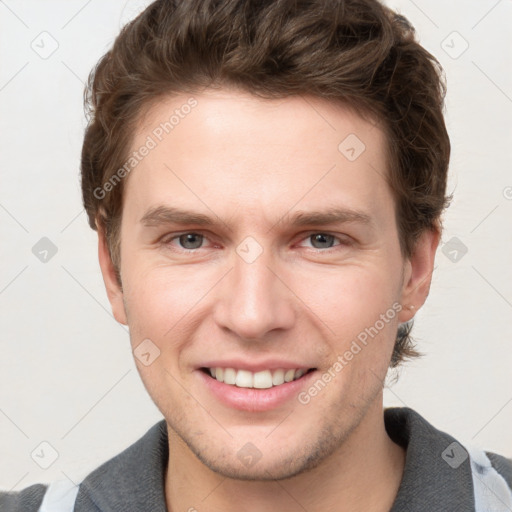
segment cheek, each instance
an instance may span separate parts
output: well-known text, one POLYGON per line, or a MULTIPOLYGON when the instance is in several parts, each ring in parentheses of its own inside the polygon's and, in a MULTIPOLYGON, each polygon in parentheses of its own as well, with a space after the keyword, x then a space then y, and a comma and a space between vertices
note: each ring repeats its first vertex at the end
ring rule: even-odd
POLYGON ((373 320, 375 316, 385 312, 391 306, 398 296, 397 291, 400 287, 394 273, 384 269, 379 269, 376 265, 364 266, 353 265, 330 270, 329 272, 319 273, 305 272, 296 276, 295 279, 297 294, 306 306, 326 319, 329 319, 336 324, 346 324, 347 319, 353 319, 348 323, 373 320))
POLYGON ((150 268, 142 258, 139 262, 134 258, 131 262, 134 273, 126 272, 125 303, 126 301, 130 331, 130 339, 138 371, 145 386, 153 400, 161 407, 178 399, 181 387, 175 382, 181 380, 183 355, 190 332, 194 327, 189 314, 201 296, 194 281, 183 279, 175 269, 154 267, 150 268), (143 356, 149 352, 150 356, 143 356))
POLYGON ((354 266, 335 269, 330 272, 313 276, 306 272, 297 278, 297 294, 305 305, 308 316, 325 335, 328 344, 323 346, 321 355, 331 360, 341 354, 346 354, 351 366, 355 366, 352 361, 383 360, 386 364, 386 359, 391 353, 395 339, 398 322, 398 315, 401 305, 397 302, 399 286, 398 273, 382 270, 380 266, 354 266))
MULTIPOLYGON (((205 272, 195 268, 173 267, 165 264, 157 265, 148 263, 149 258, 145 258, 143 253, 140 258, 134 257, 126 262, 126 267, 130 269, 125 274, 125 281, 124 294, 132 338, 153 338, 158 345, 173 345, 178 342, 184 329, 190 330, 193 326, 191 320, 200 308, 201 303, 208 291, 215 283, 216 279, 212 272, 205 272)), ((132 339, 132 343, 136 343, 137 339, 132 339)))

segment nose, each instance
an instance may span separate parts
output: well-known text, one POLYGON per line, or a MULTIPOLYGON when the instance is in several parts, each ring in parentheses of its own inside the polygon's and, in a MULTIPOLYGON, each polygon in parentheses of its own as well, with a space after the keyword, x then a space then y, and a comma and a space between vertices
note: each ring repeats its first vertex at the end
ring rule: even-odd
POLYGON ((234 267, 225 278, 217 292, 217 299, 214 317, 218 326, 235 334, 241 339, 255 341, 268 339, 270 333, 289 329, 295 324, 295 312, 293 302, 294 296, 284 278, 280 273, 271 253, 265 251, 254 261, 248 262, 238 255, 234 255, 234 267))

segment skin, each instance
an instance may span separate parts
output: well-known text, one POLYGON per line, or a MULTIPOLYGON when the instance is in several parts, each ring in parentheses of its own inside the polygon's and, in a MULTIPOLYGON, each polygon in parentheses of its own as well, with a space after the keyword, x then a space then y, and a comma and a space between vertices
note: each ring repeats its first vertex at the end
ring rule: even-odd
MULTIPOLYGON (((168 510, 235 511, 342 510, 386 511, 391 508, 402 477, 405 454, 386 434, 383 419, 382 389, 399 323, 410 319, 428 295, 439 233, 428 230, 421 236, 410 259, 401 255, 392 194, 384 178, 386 172, 385 137, 380 128, 347 108, 313 97, 297 97, 269 101, 239 91, 220 89, 194 95, 198 103, 126 178, 120 243, 122 288, 118 285, 103 233, 99 229, 99 259, 108 295, 116 320, 130 327, 132 349, 148 338, 160 349, 160 355, 148 367, 135 360, 145 386, 167 421, 170 451, 165 490, 168 510), (404 307, 307 405, 294 398, 273 410, 262 412, 240 411, 222 403, 205 387, 197 366, 207 360, 235 358, 252 361, 275 357, 316 369, 316 380, 346 351, 357 335, 375 323, 394 303, 404 307), (352 221, 294 227, 289 221, 296 212, 324 212, 330 207, 353 210, 368 216, 368 222, 352 221), (213 225, 165 223, 144 224, 141 219, 150 210, 160 206, 186 209, 212 217, 213 225), (350 162, 337 147, 350 134, 355 134, 367 147, 358 158, 350 162), (250 235, 264 251, 249 264, 235 250, 250 235), (247 468, 236 454, 249 441, 261 452, 261 459, 247 468), (202 246, 192 250, 180 243, 179 235, 189 232, 204 235, 202 246), (316 233, 335 235, 320 247, 310 236, 316 233)), ((190 98, 183 94, 155 104, 140 121, 132 148, 141 147, 150 132, 190 98)))

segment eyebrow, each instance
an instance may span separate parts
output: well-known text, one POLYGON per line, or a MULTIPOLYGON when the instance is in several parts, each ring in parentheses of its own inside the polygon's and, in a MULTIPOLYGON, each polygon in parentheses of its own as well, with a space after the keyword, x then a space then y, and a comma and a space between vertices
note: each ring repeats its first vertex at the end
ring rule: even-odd
MULTIPOLYGON (((277 221, 271 229, 277 225, 281 225, 288 224, 292 227, 315 226, 353 222, 368 225, 373 224, 372 218, 367 214, 363 212, 355 210, 343 208, 330 208, 324 211, 305 211, 301 210, 286 214, 277 221)), ((169 206, 156 206, 148 210, 143 216, 140 222, 147 227, 153 227, 168 224, 211 226, 216 224, 216 220, 209 216, 201 213, 169 206)))
POLYGON ((180 225, 193 224, 207 226, 215 224, 215 221, 210 217, 200 213, 167 206, 158 206, 150 209, 145 213, 140 222, 146 226, 151 227, 157 226, 163 224, 182 224, 180 225))
POLYGON ((295 227, 300 227, 308 225, 316 226, 317 225, 336 224, 340 223, 355 222, 367 225, 372 225, 372 219, 370 215, 360 211, 343 208, 330 208, 324 211, 304 211, 300 210, 293 213, 292 215, 288 214, 282 217, 277 224, 282 224, 286 222, 295 227))

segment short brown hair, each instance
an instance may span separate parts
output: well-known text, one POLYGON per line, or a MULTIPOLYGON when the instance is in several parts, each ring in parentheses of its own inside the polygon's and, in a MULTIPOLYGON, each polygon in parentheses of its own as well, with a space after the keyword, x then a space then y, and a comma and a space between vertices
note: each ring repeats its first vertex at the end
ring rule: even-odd
MULTIPOLYGON (((104 55, 90 75, 85 97, 89 118, 83 145, 81 161, 83 201, 92 228, 104 229, 114 266, 120 269, 119 232, 122 211, 123 181, 105 191, 104 187, 126 160, 140 116, 161 97, 179 93, 192 93, 208 87, 231 86, 268 99, 298 95, 311 95, 347 105, 379 121, 387 135, 388 147, 387 177, 395 199, 397 224, 403 256, 410 256, 416 240, 424 230, 441 230, 440 215, 450 199, 445 195, 450 146, 443 116, 445 88, 440 65, 415 39, 414 30, 406 19, 375 0, 157 0, 121 31, 111 50, 104 55)), ((409 335, 411 324, 404 324, 399 328, 391 363, 392 368, 405 358, 417 355, 409 335)))

